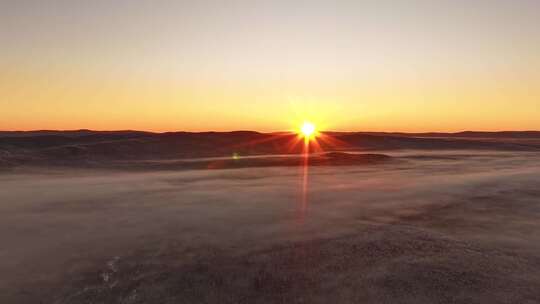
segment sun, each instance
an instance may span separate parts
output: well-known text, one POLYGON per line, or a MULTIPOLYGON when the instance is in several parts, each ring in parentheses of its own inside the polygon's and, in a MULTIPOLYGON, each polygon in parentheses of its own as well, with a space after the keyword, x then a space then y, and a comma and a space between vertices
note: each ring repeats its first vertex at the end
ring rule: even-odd
POLYGON ((315 135, 316 133, 316 127, 313 123, 309 122, 304 122, 301 127, 301 133, 304 137, 309 138, 315 135))

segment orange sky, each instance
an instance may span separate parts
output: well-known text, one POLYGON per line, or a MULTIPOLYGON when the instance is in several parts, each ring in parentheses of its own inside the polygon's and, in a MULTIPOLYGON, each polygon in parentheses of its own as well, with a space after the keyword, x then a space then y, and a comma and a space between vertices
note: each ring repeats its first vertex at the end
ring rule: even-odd
POLYGON ((274 131, 295 129, 303 120, 313 121, 322 129, 336 130, 393 131, 540 130, 540 3, 531 0, 511 1, 423 1, 234 1, 229 2, 211 1, 97 1, 91 5, 86 1, 4 1, 0 5, 0 17, 5 25, 0 28, 0 86, 1 130, 60 129, 133 129, 159 131, 245 130, 274 131))

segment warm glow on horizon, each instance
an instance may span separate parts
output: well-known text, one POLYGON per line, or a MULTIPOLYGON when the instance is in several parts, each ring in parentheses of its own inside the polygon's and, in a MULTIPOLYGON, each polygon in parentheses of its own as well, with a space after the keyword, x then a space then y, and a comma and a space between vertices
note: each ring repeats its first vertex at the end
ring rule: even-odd
POLYGON ((6 42, 0 50, 0 130, 69 129, 171 131, 219 131, 250 130, 264 132, 296 130, 307 117, 320 129, 335 131, 451 132, 465 131, 540 130, 540 1, 391 0, 371 1, 235 1, 234 6, 222 1, 116 1, 90 5, 83 1, 30 1, 0 1, 0 36, 6 42))

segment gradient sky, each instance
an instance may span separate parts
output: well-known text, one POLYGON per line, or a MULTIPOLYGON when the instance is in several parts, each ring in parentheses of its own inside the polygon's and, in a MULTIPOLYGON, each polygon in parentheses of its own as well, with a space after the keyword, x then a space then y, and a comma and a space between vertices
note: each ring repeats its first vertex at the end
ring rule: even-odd
POLYGON ((540 129, 540 0, 517 0, 301 1, 224 1, 48 0, 1 0, 0 5, 0 130, 56 129, 135 129, 161 131, 180 130, 230 130, 245 129, 265 131, 291 130, 303 120, 312 120, 321 128, 336 130, 397 131, 523 130, 540 129))

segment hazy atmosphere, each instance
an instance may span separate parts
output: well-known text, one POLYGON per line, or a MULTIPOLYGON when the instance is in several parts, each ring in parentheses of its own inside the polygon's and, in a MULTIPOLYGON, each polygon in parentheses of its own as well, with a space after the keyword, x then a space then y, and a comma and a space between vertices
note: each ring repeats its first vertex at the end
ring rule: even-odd
POLYGON ((369 304, 540 304, 540 0, 383 0, 379 1, 137 0, 0 0, 0 304, 252 304, 364 303, 369 304))
POLYGON ((5 0, 0 2, 0 106, 4 115, 0 125, 2 130, 73 129, 175 131, 240 130, 289 131, 306 118, 327 130, 346 131, 391 131, 540 130, 540 3, 534 0, 346 1, 119 1, 5 0))
POLYGON ((540 155, 502 152, 456 151, 429 153, 423 158, 415 151, 395 153, 396 163, 379 166, 352 167, 340 170, 330 167, 310 168, 307 205, 302 205, 301 170, 275 168, 128 174, 85 171, 38 171, 1 177, 1 231, 4 247, 0 267, 0 289, 4 303, 34 303, 32 299, 44 299, 46 303, 86 303, 90 299, 102 303, 171 303, 175 301, 223 303, 253 302, 266 303, 288 298, 292 302, 325 303, 329 292, 337 302, 411 303, 537 303, 540 299, 537 287, 540 283, 538 223, 539 207, 540 155), (334 284, 341 284, 336 294, 334 284))

